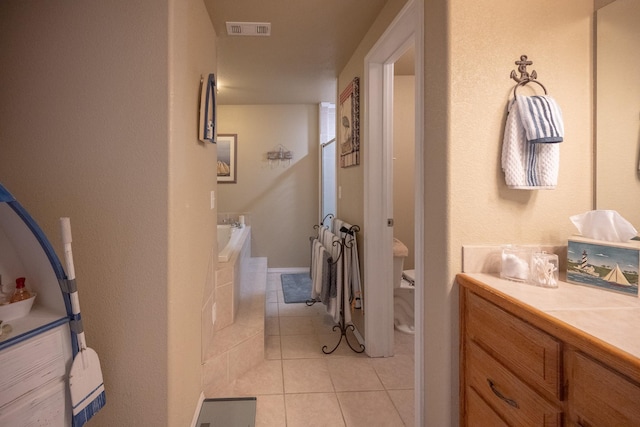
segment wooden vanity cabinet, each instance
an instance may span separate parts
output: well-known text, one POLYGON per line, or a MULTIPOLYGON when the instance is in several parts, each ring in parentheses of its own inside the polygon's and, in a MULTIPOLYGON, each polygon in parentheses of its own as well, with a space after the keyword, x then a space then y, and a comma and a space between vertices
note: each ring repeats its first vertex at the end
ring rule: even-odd
POLYGON ((460 287, 460 425, 468 427, 508 426, 517 427, 535 426, 540 427, 565 426, 588 427, 607 427, 640 426, 640 371, 636 365, 606 346, 597 343, 549 316, 496 291, 465 275, 459 275, 457 279, 460 287), (638 374, 633 379, 619 371, 638 374))
MULTIPOLYGON (((483 298, 471 291, 465 290, 464 294, 461 314, 464 333, 461 359, 464 396, 477 394, 499 419, 503 420, 504 425, 511 426, 562 427, 561 380, 561 343, 553 337, 483 298)), ((479 420, 475 414, 464 411, 466 418, 465 426, 487 426, 491 425, 483 420, 479 420)))
POLYGON ((569 418, 572 425, 587 427, 605 426, 628 427, 640 427, 640 386, 624 376, 583 353, 576 351, 568 351, 567 356, 567 365, 572 380, 568 384, 568 393, 571 397, 569 418))

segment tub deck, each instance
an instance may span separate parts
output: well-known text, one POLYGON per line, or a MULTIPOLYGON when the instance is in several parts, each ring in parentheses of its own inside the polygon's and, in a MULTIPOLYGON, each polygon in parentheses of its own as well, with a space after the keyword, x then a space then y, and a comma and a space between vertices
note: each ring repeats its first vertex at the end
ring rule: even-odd
POLYGON ((231 324, 214 332, 213 339, 206 352, 203 375, 203 381, 207 388, 217 388, 228 384, 264 360, 265 336, 265 313, 267 262, 267 258, 248 258, 245 264, 243 283, 240 288, 240 292, 237 311, 231 324))

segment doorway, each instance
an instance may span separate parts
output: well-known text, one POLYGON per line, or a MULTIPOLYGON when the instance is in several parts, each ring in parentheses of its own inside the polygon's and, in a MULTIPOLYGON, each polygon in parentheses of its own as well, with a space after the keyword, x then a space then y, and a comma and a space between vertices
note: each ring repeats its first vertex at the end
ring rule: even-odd
POLYGON ((423 403, 424 377, 423 370, 424 348, 423 326, 424 310, 424 197, 423 128, 422 124, 424 95, 423 90, 424 62, 423 56, 424 0, 410 0, 401 11, 365 58, 365 92, 364 139, 367 145, 365 156, 365 208, 364 217, 365 227, 369 236, 364 243, 364 269, 367 280, 367 288, 365 305, 370 313, 375 312, 377 316, 365 316, 365 331, 377 331, 373 334, 366 333, 367 354, 372 357, 387 357, 393 355, 394 314, 393 309, 393 257, 392 253, 394 216, 393 215, 393 93, 394 63, 412 46, 415 51, 415 125, 414 222, 415 292, 415 362, 414 369, 415 415, 416 425, 421 425, 425 418, 423 403))

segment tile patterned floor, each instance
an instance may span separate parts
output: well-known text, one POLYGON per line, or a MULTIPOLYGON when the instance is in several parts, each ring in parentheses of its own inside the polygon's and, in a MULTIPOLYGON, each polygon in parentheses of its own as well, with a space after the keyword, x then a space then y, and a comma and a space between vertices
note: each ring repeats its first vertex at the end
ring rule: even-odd
MULTIPOLYGON (((205 390, 206 397, 226 397, 257 396, 256 427, 311 427, 315 426, 338 427, 373 427, 414 426, 413 362, 414 358, 413 337, 396 331, 395 340, 395 356, 390 358, 370 358, 365 355, 352 352, 343 341, 332 355, 326 355, 321 351, 323 344, 333 348, 339 338, 339 332, 332 332, 333 323, 321 303, 308 308, 305 304, 284 304, 279 273, 268 273, 267 282, 265 362, 245 374, 228 387, 218 390, 205 390)), ((352 335, 349 340, 355 345, 357 341, 352 335)))

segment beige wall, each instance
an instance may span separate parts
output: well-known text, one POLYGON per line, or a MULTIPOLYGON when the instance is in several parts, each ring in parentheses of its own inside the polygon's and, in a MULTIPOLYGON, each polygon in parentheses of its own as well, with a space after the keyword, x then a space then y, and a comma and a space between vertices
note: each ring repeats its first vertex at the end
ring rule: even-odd
MULTIPOLYGON (((365 56, 405 4, 407 0, 389 0, 386 4, 346 65, 340 73, 338 79, 338 96, 356 76, 360 78, 360 107, 361 133, 363 129, 362 122, 364 116, 363 111, 366 101, 364 91, 364 60, 365 56)), ((367 236, 364 224, 364 167, 363 162, 367 147, 361 134, 360 165, 346 168, 338 168, 338 184, 341 188, 341 197, 338 202, 337 216, 342 219, 352 224, 358 224, 361 228, 361 234, 367 236)), ((361 259, 364 255, 362 249, 362 238, 358 242, 361 259)))
POLYGON ((210 328, 201 328, 201 322, 208 322, 211 317, 211 309, 215 296, 215 268, 217 261, 216 209, 211 209, 211 191, 216 191, 216 147, 210 143, 203 143, 198 140, 197 124, 199 115, 200 91, 200 79, 216 72, 216 35, 202 0, 169 0, 169 88, 165 93, 169 106, 169 116, 168 179, 168 223, 169 249, 167 258, 168 276, 167 292, 168 340, 167 344, 168 370, 168 426, 187 426, 193 417, 197 399, 202 389, 201 347, 210 341, 204 334, 210 328))
POLYGON ((215 148, 197 142, 196 127, 199 75, 215 70, 215 36, 201 0, 175 1, 27 2, 9 0, 0 3, 0 94, 0 180, 37 220, 60 254, 58 217, 71 217, 76 270, 87 342, 100 355, 108 404, 90 423, 95 426, 136 425, 189 425, 200 390, 200 310, 208 269, 208 256, 215 242, 215 212, 209 209, 209 191, 215 188, 215 178, 209 166, 215 163, 215 148))
POLYGON ((218 184, 218 209, 221 214, 225 212, 248 214, 248 220, 252 228, 252 257, 268 257, 268 268, 299 267, 309 267, 309 237, 315 233, 313 226, 319 223, 318 191, 319 157, 319 105, 284 105, 220 105, 218 113, 219 133, 234 133, 238 135, 237 167, 238 177, 236 184, 218 184), (266 159, 266 152, 276 150, 280 143, 294 154, 290 165, 272 167, 266 159))
MULTIPOLYGON (((338 96, 356 76, 360 78, 360 108, 361 132, 363 128, 362 121, 364 117, 364 108, 366 101, 364 90, 364 59, 367 54, 405 4, 407 0, 389 0, 386 4, 346 65, 340 73, 338 79, 338 96)), ((351 223, 360 225, 364 233, 364 167, 363 162, 367 148, 361 133, 361 139, 360 165, 346 168, 338 168, 338 184, 341 188, 342 197, 338 202, 338 216, 351 223)))
MULTIPOLYGON (((456 425, 458 418, 458 360, 457 289, 454 284, 455 274, 461 270, 461 246, 466 244, 535 243, 563 244, 574 230, 568 219, 570 215, 591 209, 593 161, 592 120, 592 30, 593 0, 584 0, 567 3, 545 0, 533 7, 529 4, 507 0, 436 0, 425 2, 425 34, 424 41, 425 75, 424 155, 425 175, 424 211, 425 219, 424 267, 426 276, 424 294, 424 386, 426 425, 456 425), (520 191, 507 189, 499 163, 506 103, 515 82, 508 78, 521 54, 528 54, 540 79, 563 109, 566 133, 561 149, 561 163, 558 189, 551 191, 520 191)), ((383 28, 374 26, 340 75, 339 89, 355 75, 362 75, 363 58, 391 20, 383 15, 392 10, 396 14, 403 2, 391 2, 377 21, 383 28)), ((362 194, 362 167, 341 171, 339 178, 344 192, 338 211, 348 213, 358 220, 363 216, 361 200, 344 200, 345 193, 362 194)))
POLYGON ((594 8, 597 10, 605 6, 610 3, 611 3, 616 0, 594 0, 594 8))
MULTIPOLYGON (((465 244, 523 243, 544 243, 563 244, 575 230, 568 219, 571 215, 592 209, 593 146, 592 125, 592 40, 593 4, 591 0, 574 1, 569 3, 547 0, 537 3, 536 7, 508 0, 449 1, 449 75, 448 166, 447 179, 449 183, 446 222, 449 233, 444 261, 449 273, 448 281, 428 284, 449 289, 449 309, 441 309, 440 320, 452 319, 450 332, 451 346, 433 352, 431 356, 442 364, 457 357, 457 291, 451 281, 461 266, 461 246, 465 244), (508 79, 509 72, 516 67, 514 63, 523 53, 529 56, 540 80, 562 108, 565 127, 565 141, 561 146, 561 164, 557 190, 549 191, 523 191, 506 189, 500 166, 500 152, 506 102, 515 83, 508 79), (500 11, 492 14, 490 19, 476 19, 487 15, 487 11, 500 11)), ((454 384, 454 394, 457 367, 453 364, 451 378, 440 377, 442 384, 454 384)), ((425 259, 426 271, 435 271, 434 260, 425 259)), ((433 372, 428 357, 425 361, 426 376, 433 372)), ((437 160, 429 157, 426 161, 427 170, 437 160)), ((438 333, 433 326, 426 330, 436 337, 438 333)), ((428 315, 426 321, 436 325, 437 320, 428 315)), ((436 224, 427 225, 427 236, 436 224)), ((426 181, 426 185, 432 188, 438 183, 426 181)), ((451 412, 457 414, 457 405, 452 405, 451 412)), ((426 145, 432 141, 427 130, 426 145)), ((427 102, 426 116, 431 113, 427 102)), ((430 299, 430 291, 424 298, 430 299)))
MULTIPOLYGON (((450 141, 451 95, 449 66, 450 52, 450 42, 448 35, 450 29, 448 0, 425 1, 424 20, 424 134, 423 150, 424 178, 424 211, 425 235, 422 250, 424 254, 424 293, 423 348, 423 402, 425 425, 457 425, 457 327, 455 323, 457 308, 456 294, 451 290, 452 274, 459 270, 459 265, 451 265, 452 250, 449 246, 453 226, 451 222, 449 202, 456 197, 452 194, 449 173, 451 158, 449 147, 450 141)), ((422 347, 418 339, 415 348, 422 347)))
POLYGON ((451 3, 451 109, 449 149, 453 163, 450 172, 452 187, 451 208, 456 220, 452 233, 457 235, 456 243, 470 243, 481 240, 486 243, 524 242, 533 240, 552 243, 564 242, 573 229, 567 217, 591 207, 592 146, 592 34, 592 1, 556 2, 550 0, 538 4, 536 8, 525 7, 518 2, 489 0, 477 1, 458 0, 451 3), (529 68, 537 71, 538 77, 562 108, 566 134, 561 147, 561 163, 558 187, 552 191, 519 191, 506 189, 500 166, 500 150, 506 103, 515 82, 507 77, 521 54, 527 54, 534 64, 529 68), (490 20, 473 19, 490 8, 501 11, 490 20), (528 31, 518 31, 521 21, 527 21, 528 31))
MULTIPOLYGON (((60 216, 72 217, 77 272, 88 343, 101 355, 108 405, 96 417, 94 425, 184 425, 190 418, 199 386, 192 383, 199 374, 199 320, 202 297, 211 284, 208 256, 215 241, 215 211, 209 210, 209 191, 216 188, 213 172, 216 151, 195 141, 196 89, 193 78, 214 69, 215 42, 200 1, 159 3, 148 0, 134 3, 110 1, 70 6, 65 2, 0 2, 0 53, 3 57, 0 73, 0 180, 34 216, 55 244, 60 216)), ((563 243, 573 230, 567 217, 591 209, 592 140, 591 119, 592 0, 565 2, 544 0, 535 6, 508 0, 432 0, 425 3, 425 243, 425 403, 428 425, 455 425, 457 414, 457 292, 452 280, 461 267, 461 245, 489 243, 563 243), (505 104, 513 84, 507 77, 520 54, 528 54, 541 80, 563 108, 567 140, 562 144, 559 186, 555 191, 518 191, 505 188, 499 160, 505 104)), ((317 217, 317 195, 310 202, 308 182, 317 177, 317 126, 317 107, 261 106, 231 106, 220 109, 220 132, 239 133, 239 159, 238 184, 217 185, 219 210, 250 211, 254 227, 274 231, 277 241, 255 234, 255 256, 268 256, 273 266, 292 266, 277 254, 292 248, 278 242, 293 242, 306 261, 308 235, 317 217), (294 151, 294 164, 286 169, 269 169, 263 154, 280 143, 294 151), (304 131, 281 124, 286 113, 306 122, 304 131), (244 179, 254 186, 239 191, 244 179), (253 197, 237 199, 248 191, 253 197)), ((363 78, 363 58, 406 1, 390 0, 338 78, 338 91, 356 76, 363 78)), ((342 193, 338 216, 363 226, 363 166, 338 170, 342 193)))

